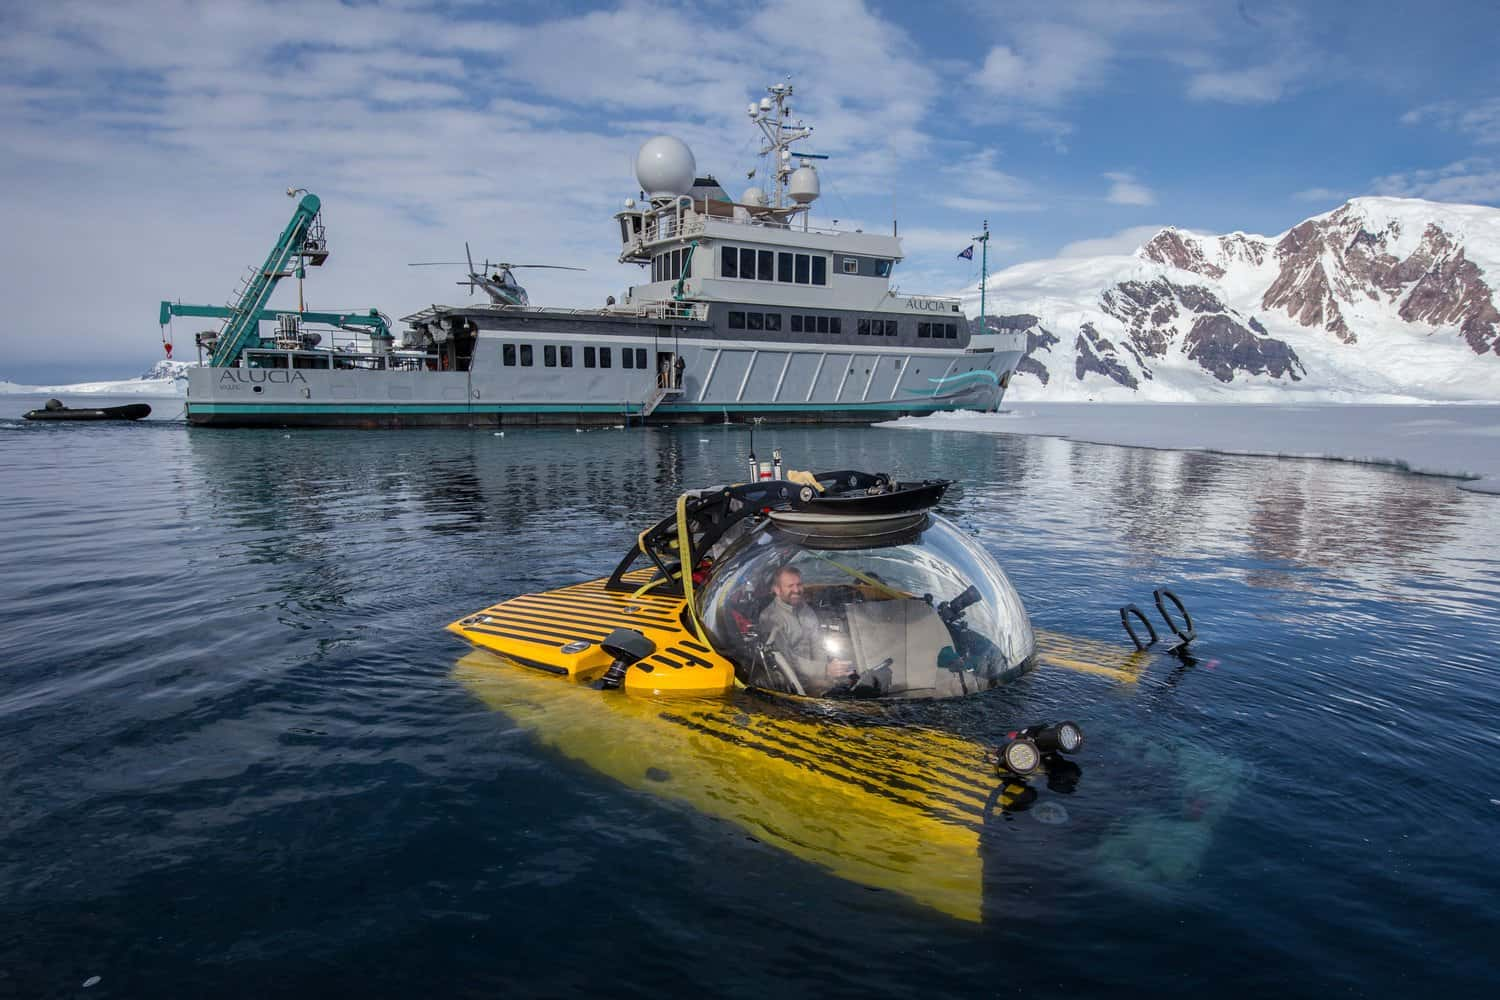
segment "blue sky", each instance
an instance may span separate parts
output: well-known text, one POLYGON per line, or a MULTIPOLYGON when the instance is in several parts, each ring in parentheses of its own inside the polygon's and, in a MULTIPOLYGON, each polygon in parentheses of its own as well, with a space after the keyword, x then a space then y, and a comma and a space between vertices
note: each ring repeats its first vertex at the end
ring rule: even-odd
MULTIPOLYGON (((481 255, 588 266, 588 272, 531 272, 534 301, 589 306, 639 280, 636 268, 617 264, 610 216, 635 189, 630 167, 641 140, 664 131, 688 141, 700 165, 738 195, 757 145, 742 108, 770 83, 792 77, 797 112, 817 129, 805 148, 830 155, 814 222, 882 229, 898 216, 908 256, 895 278, 904 291, 952 292, 978 277, 956 254, 986 216, 995 232, 993 264, 1133 247, 1158 226, 1274 234, 1361 193, 1500 205, 1500 4, 1276 3, 1127 0, 890 4, 844 0, 682 4, 646 2, 532 4, 243 0, 236 3, 153 2, 10 4, 0 11, 0 128, 8 138, 3 159, 4 254, 0 378, 31 383, 134 374, 162 353, 154 315, 160 298, 222 303, 245 267, 260 262, 292 209, 284 188, 303 186, 321 195, 334 256, 307 284, 314 308, 380 308, 396 317, 464 294, 441 269, 409 269, 408 261, 454 257, 467 239, 481 255)), ((197 324, 179 324, 173 339, 185 346, 197 324)))

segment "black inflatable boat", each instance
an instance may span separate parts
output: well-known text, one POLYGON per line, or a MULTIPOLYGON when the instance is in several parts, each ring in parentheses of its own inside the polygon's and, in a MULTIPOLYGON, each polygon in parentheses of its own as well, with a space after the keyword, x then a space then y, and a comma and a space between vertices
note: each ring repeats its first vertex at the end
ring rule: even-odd
POLYGON ((112 420, 135 420, 147 417, 151 412, 150 406, 142 403, 129 404, 111 407, 74 409, 66 407, 58 399, 49 399, 43 408, 26 411, 24 418, 30 420, 85 421, 112 420))

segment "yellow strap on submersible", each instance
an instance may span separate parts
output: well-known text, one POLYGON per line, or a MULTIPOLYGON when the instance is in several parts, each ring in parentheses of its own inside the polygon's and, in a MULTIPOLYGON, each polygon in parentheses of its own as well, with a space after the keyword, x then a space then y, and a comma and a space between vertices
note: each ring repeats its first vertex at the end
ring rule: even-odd
MULTIPOLYGON (((677 500, 676 515, 678 534, 676 545, 678 552, 679 568, 689 619, 698 638, 711 649, 713 644, 708 640, 696 613, 693 589, 690 542, 690 533, 686 518, 687 494, 681 494, 677 500)), ((644 584, 632 593, 631 597, 640 597, 671 578, 663 576, 644 584)), ((638 546, 642 553, 648 554, 646 538, 650 528, 638 535, 638 546)))
POLYGON ((699 639, 711 649, 712 645, 707 638, 696 612, 692 575, 694 567, 688 563, 692 557, 690 532, 686 518, 686 508, 688 495, 684 493, 677 499, 678 555, 683 590, 685 597, 688 616, 699 639))

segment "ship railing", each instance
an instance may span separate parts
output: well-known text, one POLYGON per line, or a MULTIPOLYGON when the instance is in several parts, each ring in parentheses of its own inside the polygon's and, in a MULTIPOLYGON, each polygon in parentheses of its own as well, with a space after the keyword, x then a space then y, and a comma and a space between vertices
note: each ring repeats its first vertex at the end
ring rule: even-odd
POLYGON ((642 252, 645 246, 661 241, 698 236, 706 231, 708 222, 761 229, 770 229, 803 232, 826 236, 846 236, 859 234, 863 231, 812 225, 805 226, 796 225, 789 219, 778 219, 774 215, 757 214, 752 210, 731 215, 708 212, 694 204, 680 204, 674 207, 662 209, 658 215, 648 217, 630 252, 642 252))
POLYGON ((708 304, 693 302, 679 302, 667 300, 655 300, 637 303, 624 307, 616 307, 610 312, 623 312, 651 319, 706 321, 708 317, 708 304))
MULTIPOLYGON (((697 302, 678 302, 670 300, 650 300, 633 303, 612 305, 601 308, 567 308, 544 306, 521 306, 494 304, 486 304, 470 307, 463 307, 463 311, 484 310, 507 314, 535 314, 585 316, 595 317, 612 316, 701 321, 707 321, 709 304, 697 302)), ((414 329, 431 321, 439 314, 431 309, 405 317, 401 320, 414 329)))

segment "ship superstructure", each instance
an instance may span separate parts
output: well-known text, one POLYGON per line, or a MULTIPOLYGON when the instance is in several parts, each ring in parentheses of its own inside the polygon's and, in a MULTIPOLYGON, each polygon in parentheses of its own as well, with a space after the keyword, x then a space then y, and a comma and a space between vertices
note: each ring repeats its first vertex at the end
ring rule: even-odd
POLYGON ((615 214, 622 263, 638 265, 645 279, 599 309, 533 307, 508 269, 470 269, 470 283, 485 289, 489 303, 432 307, 407 317, 399 346, 377 334, 359 351, 239 335, 231 353, 222 335, 215 343, 212 364, 190 375, 188 414, 194 423, 245 425, 469 425, 699 422, 707 420, 866 421, 935 410, 996 408, 1026 345, 1022 335, 973 328, 956 298, 897 294, 890 280, 903 255, 898 235, 812 226, 810 216, 821 188, 814 155, 792 149, 813 130, 791 114, 792 85, 777 84, 747 114, 763 136, 771 190, 751 186, 735 201, 712 176, 699 176, 692 152, 679 138, 658 135, 642 145, 635 164, 640 193, 615 214))

